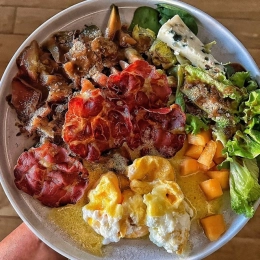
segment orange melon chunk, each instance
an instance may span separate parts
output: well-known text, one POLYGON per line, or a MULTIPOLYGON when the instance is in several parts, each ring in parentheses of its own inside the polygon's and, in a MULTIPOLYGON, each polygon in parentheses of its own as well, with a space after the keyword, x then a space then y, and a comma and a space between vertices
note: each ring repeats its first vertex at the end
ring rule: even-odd
POLYGON ((217 179, 211 179, 204 181, 199 184, 201 189, 204 193, 207 199, 208 200, 212 200, 221 196, 223 193, 220 183, 217 179))
POLYGON ((190 145, 187 150, 185 154, 185 155, 195 159, 198 159, 202 152, 204 148, 204 146, 200 145, 190 145))
POLYGON ((199 163, 200 170, 205 171, 205 172, 212 169, 212 168, 216 166, 216 165, 212 160, 212 164, 211 162, 210 166, 207 166, 203 164, 199 163))
POLYGON ((208 143, 211 139, 211 131, 209 130, 205 130, 207 131, 201 131, 200 133, 196 134, 188 134, 187 139, 188 139, 188 143, 191 144, 196 145, 200 145, 205 146, 207 142, 208 143))
POLYGON ((206 217, 201 219, 200 222, 203 228, 205 235, 207 236, 210 241, 215 241, 219 239, 222 234, 226 231, 226 224, 222 214, 217 214, 215 215, 208 216, 206 217))
POLYGON ((196 159, 190 158, 191 157, 186 157, 181 161, 180 168, 180 175, 185 176, 190 174, 195 173, 199 171, 199 164, 196 159))
POLYGON ((208 176, 213 179, 217 179, 218 180, 220 184, 222 189, 225 190, 229 189, 229 177, 230 173, 229 170, 225 169, 225 170, 208 171, 206 172, 207 176, 208 176))
POLYGON ((215 154, 217 146, 215 141, 211 140, 206 144, 206 145, 199 158, 198 157, 198 162, 210 168, 211 164, 212 164, 213 158, 215 154))
POLYGON ((219 164, 224 161, 226 157, 224 157, 226 156, 222 154, 222 152, 224 148, 223 144, 222 143, 222 142, 217 140, 216 142, 217 148, 216 146, 216 151, 214 156, 213 159, 216 164, 219 164))

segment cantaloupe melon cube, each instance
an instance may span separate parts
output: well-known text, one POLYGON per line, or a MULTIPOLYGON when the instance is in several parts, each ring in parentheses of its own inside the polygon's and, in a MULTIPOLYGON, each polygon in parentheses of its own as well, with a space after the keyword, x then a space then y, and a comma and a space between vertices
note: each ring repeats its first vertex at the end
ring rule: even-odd
POLYGON ((211 164, 209 165, 211 166, 207 166, 203 164, 199 163, 200 170, 205 171, 205 172, 211 170, 212 168, 213 170, 216 165, 213 160, 211 164))
POLYGON ((229 187, 229 177, 230 173, 229 170, 225 169, 225 170, 208 171, 206 173, 209 177, 213 179, 217 179, 219 182, 221 186, 221 187, 223 190, 227 190, 229 187))
POLYGON ((198 172, 200 170, 199 168, 199 164, 196 159, 194 159, 190 157, 186 157, 182 159, 180 166, 180 175, 184 176, 198 172))
POLYGON ((204 148, 204 146, 200 145, 189 145, 186 152, 185 151, 185 155, 195 159, 198 159, 202 152, 204 148))
POLYGON ((220 183, 217 179, 210 179, 205 181, 204 181, 199 184, 201 188, 207 199, 208 200, 212 200, 221 196, 223 193, 220 183))
POLYGON ((205 146, 207 142, 208 143, 212 138, 211 137, 211 130, 204 130, 197 134, 188 134, 187 139, 188 139, 188 143, 190 144, 199 145, 205 146))
POLYGON ((224 148, 224 147, 221 141, 217 140, 216 142, 217 148, 216 146, 216 151, 214 156, 213 159, 216 164, 219 164, 225 160, 226 156, 223 154, 222 153, 222 152, 224 148))
POLYGON ((216 149, 217 146, 215 141, 211 140, 206 144, 206 145, 201 154, 199 158, 198 157, 198 162, 208 167, 210 167, 212 163, 214 155, 215 155, 216 149))
POLYGON ((200 222, 203 228, 205 235, 207 236, 210 241, 215 241, 219 239, 222 234, 226 231, 226 224, 222 214, 217 214, 215 215, 208 216, 206 217, 201 219, 200 222))

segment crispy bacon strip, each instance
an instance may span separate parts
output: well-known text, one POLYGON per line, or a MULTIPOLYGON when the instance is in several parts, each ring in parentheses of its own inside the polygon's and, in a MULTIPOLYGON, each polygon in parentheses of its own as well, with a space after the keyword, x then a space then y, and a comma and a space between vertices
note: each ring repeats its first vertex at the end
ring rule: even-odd
POLYGON ((69 156, 67 150, 54 144, 48 142, 37 148, 32 148, 21 154, 14 169, 15 185, 21 190, 39 200, 44 205, 51 207, 57 207, 69 204, 75 204, 82 196, 88 184, 88 172, 78 160, 69 156))
POLYGON ((117 97, 126 102, 130 109, 131 112, 135 107, 153 108, 157 108, 166 106, 171 90, 168 83, 166 76, 157 72, 155 67, 149 64, 143 60, 138 60, 131 64, 119 74, 115 74, 110 76, 108 80, 107 85, 108 91, 104 90, 106 96, 113 98, 117 97))
POLYGON ((129 112, 127 106, 118 105, 110 101, 105 100, 100 90, 101 89, 95 89, 88 93, 89 98, 85 99, 83 94, 70 99, 68 110, 65 117, 65 123, 63 127, 63 139, 69 144, 72 151, 84 158, 86 158, 91 161, 97 160, 100 156, 102 152, 113 148, 120 147, 130 133, 132 127, 129 112))
POLYGON ((102 153, 111 149, 120 147, 124 144, 127 144, 129 148, 138 152, 142 155, 156 152, 165 157, 171 157, 182 147, 185 137, 184 133, 185 115, 177 104, 167 108, 166 106, 171 90, 168 84, 166 76, 156 71, 155 67, 142 60, 137 60, 120 73, 112 75, 107 79, 106 84, 100 89, 90 88, 85 91, 83 90, 70 100, 63 127, 63 139, 69 146, 71 150, 81 157, 91 161, 98 160, 102 153))
POLYGON ((139 155, 142 156, 149 154, 154 154, 158 153, 164 157, 169 158, 175 155, 177 151, 181 149, 185 140, 184 128, 186 119, 185 115, 182 111, 178 105, 175 104, 169 107, 156 109, 140 109, 135 119, 135 131, 133 135, 128 139, 128 146, 132 149, 139 150, 139 155))

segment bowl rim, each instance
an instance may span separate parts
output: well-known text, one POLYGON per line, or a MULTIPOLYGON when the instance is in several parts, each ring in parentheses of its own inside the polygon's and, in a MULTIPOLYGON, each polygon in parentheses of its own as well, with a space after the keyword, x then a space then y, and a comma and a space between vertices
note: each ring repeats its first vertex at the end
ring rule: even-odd
MULTIPOLYGON (((13 67, 18 56, 25 47, 35 38, 40 37, 42 41, 41 34, 47 37, 52 34, 45 32, 55 23, 54 27, 58 27, 62 28, 63 25, 62 18, 87 6, 96 3, 96 0, 87 0, 76 4, 58 13, 46 21, 33 32, 29 36, 21 45, 15 53, 6 68, 1 80, 0 93, 0 97, 2 97, 4 92, 4 86, 8 85, 8 80, 9 72, 13 67)), ((148 2, 135 0, 136 1, 131 1, 133 7, 137 4, 142 5, 146 4, 153 7, 155 3, 168 3, 190 11, 197 17, 198 16, 214 23, 216 27, 221 28, 232 41, 236 42, 242 54, 241 55, 247 58, 249 62, 249 70, 254 71, 254 78, 260 83, 260 72, 258 67, 249 53, 239 40, 227 29, 219 22, 204 12, 189 4, 175 0, 164 0, 166 1, 159 0, 155 1, 153 0, 148 2)), ((71 259, 75 259, 61 248, 54 240, 44 234, 44 228, 38 225, 39 220, 33 222, 30 218, 30 215, 25 215, 19 204, 20 201, 11 194, 10 190, 11 190, 10 186, 6 180, 5 180, 3 172, 5 172, 6 168, 1 158, 0 163, 0 179, 3 189, 12 205, 22 220, 24 221, 34 234, 50 247, 59 253, 71 259)), ((210 245, 206 251, 197 254, 195 258, 191 257, 188 259, 192 260, 204 258, 217 250, 233 238, 245 225, 249 219, 243 216, 238 216, 235 226, 225 237, 225 235, 219 240, 210 245)), ((107 9, 113 3, 117 4, 122 9, 126 4, 129 6, 129 2, 120 0, 108 1, 99 1, 102 2, 107 2, 107 9)), ((3 139, 4 137, 1 133, 1 142, 0 147, 5 150, 3 139)), ((260 203, 260 198, 255 204, 256 209, 260 203)), ((91 255, 92 259, 100 259, 97 257, 91 255)), ((0 131, 2 128, 2 122, 0 125, 0 131)), ((90 253, 86 252, 86 256, 90 253)), ((73 18, 69 17, 70 21, 73 18)))

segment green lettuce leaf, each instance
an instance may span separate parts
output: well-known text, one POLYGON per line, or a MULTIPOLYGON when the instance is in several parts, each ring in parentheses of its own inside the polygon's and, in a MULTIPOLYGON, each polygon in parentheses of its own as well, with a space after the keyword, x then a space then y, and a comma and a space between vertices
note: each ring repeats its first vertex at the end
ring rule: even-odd
POLYGON ((229 156, 239 156, 245 158, 252 159, 256 157, 260 154, 260 143, 255 140, 251 135, 250 131, 245 131, 249 133, 250 134, 248 134, 239 130, 235 133, 235 134, 232 140, 230 140, 226 143, 225 150, 227 153, 228 151, 229 156))
POLYGON ((128 30, 131 31, 132 31, 135 26, 135 25, 139 25, 141 27, 145 29, 147 29, 147 28, 151 30, 156 34, 157 34, 161 26, 159 22, 159 13, 156 9, 146 6, 143 6, 139 7, 135 10, 133 18, 128 30))
POLYGON ((251 79, 251 76, 249 71, 244 71, 242 72, 237 72, 232 75, 229 79, 234 85, 243 88, 241 87, 246 87, 247 91, 250 92, 257 89, 258 87, 258 86, 257 82, 251 79))
POLYGON ((186 114, 186 122, 185 129, 186 133, 189 133, 196 134, 203 130, 207 130, 209 127, 208 128, 208 123, 206 123, 201 119, 198 117, 194 115, 188 114, 186 114))
POLYGON ((230 77, 229 79, 234 85, 239 87, 243 87, 245 86, 245 82, 250 78, 250 74, 247 70, 246 72, 237 72, 230 77))
POLYGON ((198 28, 197 23, 195 19, 191 14, 184 10, 178 7, 169 4, 165 4, 164 3, 160 4, 157 4, 157 8, 156 8, 159 13, 161 18, 160 23, 162 25, 174 16, 178 14, 183 21, 192 32, 196 35, 198 32, 198 28))
POLYGON ((258 85, 256 81, 254 80, 249 80, 247 85, 246 88, 249 93, 252 91, 256 90, 256 88, 257 90, 259 86, 258 85))
POLYGON ((259 173, 259 169, 257 165, 256 159, 250 160, 246 159, 242 159, 240 163, 235 157, 230 160, 230 185, 231 205, 232 209, 238 214, 243 214, 247 217, 252 217, 254 214, 254 209, 253 205, 260 197, 260 186, 258 182, 259 173))
POLYGON ((248 100, 243 104, 243 111, 244 115, 240 123, 240 130, 237 130, 233 138, 227 142, 225 149, 230 156, 239 156, 250 159, 255 158, 260 154, 260 91, 259 89, 250 93, 248 100))
POLYGON ((175 103, 179 105, 184 112, 185 110, 185 103, 183 94, 181 92, 177 92, 176 95, 175 103))
MULTIPOLYGON (((260 132, 260 117, 258 116, 256 116, 252 118, 248 123, 246 128, 244 132, 250 134, 253 138, 259 142, 260 140, 260 138, 256 137, 253 136, 256 134, 253 134, 255 131, 260 132)), ((255 135, 258 136, 258 134, 255 135)))
POLYGON ((226 144, 228 140, 227 141, 227 136, 224 130, 225 130, 224 128, 220 128, 214 127, 212 133, 212 134, 214 138, 214 140, 218 140, 218 141, 222 142, 223 146, 225 147, 226 144))
POLYGON ((248 99, 244 104, 243 110, 244 114, 243 120, 247 123, 251 121, 254 116, 259 115, 260 115, 260 89, 256 89, 258 90, 253 91, 249 94, 249 98, 248 99))

